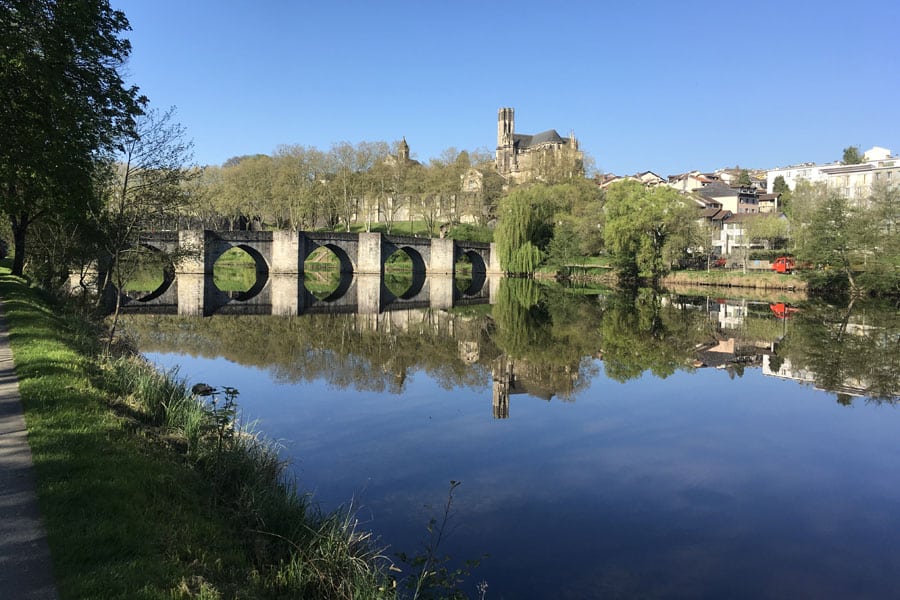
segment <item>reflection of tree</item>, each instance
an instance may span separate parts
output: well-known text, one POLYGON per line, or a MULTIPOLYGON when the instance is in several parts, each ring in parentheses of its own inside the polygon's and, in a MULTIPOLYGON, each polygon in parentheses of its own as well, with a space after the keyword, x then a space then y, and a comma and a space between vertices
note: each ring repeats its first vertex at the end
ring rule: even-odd
POLYGON ((284 318, 280 317, 218 316, 206 319, 186 317, 128 317, 125 328, 138 342, 143 351, 152 352, 178 351, 200 356, 223 357, 240 364, 269 369, 281 380, 292 381, 323 379, 335 387, 397 392, 401 390, 411 370, 425 370, 445 388, 483 386, 489 379, 489 366, 471 365, 461 357, 457 340, 471 339, 479 344, 483 363, 494 357, 483 315, 459 316, 437 311, 403 311, 406 321, 401 325, 392 324, 398 313, 382 315, 377 325, 368 320, 371 315, 327 314, 284 318))
POLYGON ((497 325, 492 339, 498 348, 515 361, 515 373, 531 385, 567 398, 587 385, 594 370, 592 359, 599 346, 596 324, 599 317, 599 305, 589 298, 575 295, 561 288, 541 286, 531 279, 505 279, 501 281, 497 300, 492 312, 497 325))
POLYGON ((497 325, 495 340, 497 345, 513 358, 525 357, 541 340, 541 328, 550 319, 539 302, 540 294, 538 285, 533 279, 505 278, 500 281, 498 297, 492 313, 497 325))
POLYGON ((609 296, 600 327, 606 375, 620 382, 639 377, 647 369, 660 378, 667 377, 679 369, 691 369, 697 343, 709 341, 713 334, 704 313, 671 304, 663 306, 657 293, 649 289, 641 289, 633 296, 609 296))
POLYGON ((782 361, 789 361, 792 370, 806 370, 814 374, 815 384, 820 388, 837 393, 839 401, 848 402, 847 393, 864 395, 877 400, 896 401, 900 393, 900 315, 889 307, 871 303, 852 302, 848 307, 841 308, 822 303, 811 303, 793 317, 791 326, 777 353, 782 361))

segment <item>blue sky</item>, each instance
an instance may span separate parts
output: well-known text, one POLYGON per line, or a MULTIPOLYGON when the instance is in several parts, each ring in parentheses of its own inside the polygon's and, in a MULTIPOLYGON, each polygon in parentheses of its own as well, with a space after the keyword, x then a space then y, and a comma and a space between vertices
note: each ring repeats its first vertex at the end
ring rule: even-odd
POLYGON ((354 1, 112 0, 130 18, 133 52, 125 73, 159 109, 175 106, 194 143, 198 164, 220 164, 233 155, 273 152, 279 144, 297 144, 327 150, 334 142, 395 141, 405 135, 414 157, 426 162, 447 148, 495 150, 498 107, 515 107, 517 132, 533 134, 552 128, 565 135, 572 129, 600 171, 627 174, 648 170, 664 175, 738 165, 749 168, 769 168, 807 161, 827 162, 839 159, 844 146, 883 146, 900 153, 900 121, 895 114, 900 88, 900 4, 894 0, 862 2, 720 2, 466 1, 354 1))

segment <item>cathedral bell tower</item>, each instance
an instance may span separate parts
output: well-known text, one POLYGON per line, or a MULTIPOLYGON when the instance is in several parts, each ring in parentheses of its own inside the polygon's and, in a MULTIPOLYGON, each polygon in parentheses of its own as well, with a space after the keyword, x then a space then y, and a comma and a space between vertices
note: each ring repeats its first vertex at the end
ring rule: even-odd
POLYGON ((516 169, 516 159, 514 149, 514 133, 515 129, 513 108, 500 108, 498 114, 498 131, 496 155, 496 166, 499 173, 504 176, 516 169))

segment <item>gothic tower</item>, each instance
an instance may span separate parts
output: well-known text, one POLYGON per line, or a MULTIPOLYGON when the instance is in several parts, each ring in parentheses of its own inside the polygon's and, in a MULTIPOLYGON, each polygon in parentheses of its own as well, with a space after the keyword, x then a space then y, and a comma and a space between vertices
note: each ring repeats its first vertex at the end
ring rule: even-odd
POLYGON ((498 114, 498 131, 496 157, 496 165, 498 172, 502 175, 506 175, 516 169, 516 164, 514 150, 514 133, 515 129, 514 120, 514 108, 500 108, 498 114))

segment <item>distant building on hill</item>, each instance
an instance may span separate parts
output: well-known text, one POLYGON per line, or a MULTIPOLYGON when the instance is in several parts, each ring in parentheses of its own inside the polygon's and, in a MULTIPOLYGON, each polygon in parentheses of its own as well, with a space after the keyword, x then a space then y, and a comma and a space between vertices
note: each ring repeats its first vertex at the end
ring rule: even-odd
POLYGON ((567 138, 562 138, 554 129, 533 135, 515 133, 514 108, 500 108, 498 115, 498 130, 496 156, 496 169, 508 184, 517 184, 532 181, 555 181, 584 175, 583 154, 578 147, 578 142, 573 133, 567 138))

